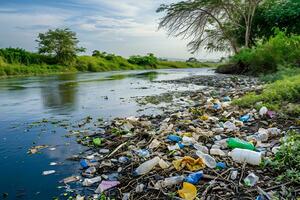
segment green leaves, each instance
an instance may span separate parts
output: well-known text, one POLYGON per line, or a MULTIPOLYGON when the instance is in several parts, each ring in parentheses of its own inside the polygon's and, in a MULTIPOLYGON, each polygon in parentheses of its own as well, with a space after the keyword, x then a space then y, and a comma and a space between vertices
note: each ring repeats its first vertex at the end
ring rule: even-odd
POLYGON ((61 29, 49 30, 45 33, 41 33, 38 35, 38 39, 36 40, 39 44, 39 53, 47 54, 52 56, 56 59, 58 63, 66 65, 70 65, 74 62, 76 57, 76 53, 83 52, 85 51, 85 49, 77 46, 79 42, 79 41, 76 36, 76 33, 67 28, 65 29, 61 29))

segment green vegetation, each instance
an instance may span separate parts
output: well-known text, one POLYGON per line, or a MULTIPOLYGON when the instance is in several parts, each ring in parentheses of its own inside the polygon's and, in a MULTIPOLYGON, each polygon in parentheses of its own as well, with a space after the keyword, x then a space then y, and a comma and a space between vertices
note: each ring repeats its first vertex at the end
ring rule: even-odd
POLYGON ((299 184, 300 182, 300 134, 295 132, 290 131, 286 137, 282 138, 280 147, 274 158, 272 159, 271 164, 272 169, 281 173, 281 175, 277 178, 280 180, 285 179, 285 180, 294 182, 299 184))
POLYGON ((263 90, 260 94, 252 93, 246 95, 240 99, 234 101, 233 103, 242 107, 253 107, 255 104, 258 109, 263 106, 267 106, 268 108, 288 114, 298 116, 300 113, 300 74, 291 77, 282 79, 266 85, 263 90))
POLYGON ((76 36, 76 33, 67 28, 65 29, 61 29, 49 30, 45 33, 40 33, 37 40, 39 47, 39 53, 49 55, 47 56, 53 57, 58 64, 67 65, 69 65, 73 63, 76 59, 76 54, 80 52, 84 52, 86 50, 83 48, 78 46, 79 41, 76 36))
POLYGON ((271 36, 269 40, 264 43, 257 43, 255 47, 242 49, 239 53, 230 58, 230 64, 224 65, 219 67, 217 71, 225 73, 244 73, 253 74, 270 73, 278 71, 280 67, 285 66, 300 67, 300 35, 295 35, 287 36, 284 32, 278 31, 277 32, 276 36, 271 36))
POLYGON ((217 64, 210 63, 206 64, 197 62, 190 63, 186 62, 174 61, 162 61, 158 59, 152 54, 145 56, 135 56, 135 58, 142 58, 142 59, 151 57, 151 59, 156 60, 155 65, 147 61, 142 64, 139 60, 138 63, 133 63, 132 58, 128 60, 122 57, 113 54, 109 54, 95 50, 93 53, 93 56, 77 56, 75 61, 71 64, 66 66, 67 65, 58 64, 57 60, 53 57, 49 55, 42 55, 37 53, 33 53, 20 49, 9 48, 5 49, 0 49, 0 77, 10 76, 25 75, 40 75, 45 74, 68 73, 73 73, 78 71, 83 72, 98 72, 105 71, 128 70, 154 69, 163 68, 185 68, 208 67, 212 67, 217 64))
POLYGON ((146 56, 138 56, 140 55, 135 56, 131 56, 128 60, 129 63, 138 65, 147 66, 156 67, 158 63, 158 59, 153 55, 155 54, 150 53, 146 56))

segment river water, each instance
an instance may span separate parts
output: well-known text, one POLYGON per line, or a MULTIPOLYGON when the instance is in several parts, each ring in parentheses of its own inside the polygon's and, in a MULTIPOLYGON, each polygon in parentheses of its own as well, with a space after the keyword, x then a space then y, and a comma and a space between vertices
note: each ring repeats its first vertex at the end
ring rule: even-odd
POLYGON ((65 159, 84 150, 82 146, 78 145, 75 137, 65 137, 68 128, 63 126, 63 122, 79 122, 86 117, 109 119, 116 117, 132 116, 144 114, 153 114, 161 112, 153 106, 144 106, 143 109, 135 102, 134 97, 140 97, 148 95, 155 95, 172 91, 196 90, 200 87, 193 85, 183 86, 154 82, 153 81, 176 79, 196 75, 214 75, 213 70, 203 68, 201 69, 174 69, 116 72, 69 74, 48 76, 2 79, 0 82, 0 199, 24 199, 28 200, 43 199, 52 199, 56 197, 64 199, 61 195, 65 190, 59 181, 68 176, 79 173, 79 163, 65 159), (28 149, 36 145, 47 145, 50 147, 32 155, 28 154, 28 149), (41 175, 44 170, 56 170, 55 174, 47 176, 41 175), (54 166, 50 166, 51 161, 58 164, 54 166))

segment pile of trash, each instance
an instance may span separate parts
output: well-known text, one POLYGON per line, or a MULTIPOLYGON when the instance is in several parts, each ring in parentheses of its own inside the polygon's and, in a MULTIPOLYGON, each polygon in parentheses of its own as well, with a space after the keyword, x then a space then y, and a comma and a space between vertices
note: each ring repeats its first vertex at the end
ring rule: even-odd
POLYGON ((77 141, 81 144, 90 147, 87 151, 76 157, 82 169, 81 174, 61 180, 65 185, 74 182, 80 183, 84 189, 76 193, 78 199, 96 199, 104 197, 108 199, 183 199, 188 200, 203 199, 273 199, 277 189, 281 190, 283 185, 276 180, 276 175, 266 168, 261 167, 267 160, 277 152, 280 144, 280 138, 284 136, 286 128, 290 126, 292 122, 278 123, 279 115, 265 107, 258 110, 241 109, 231 104, 231 100, 242 94, 242 91, 226 90, 210 96, 211 90, 207 89, 200 93, 191 95, 192 101, 197 102, 195 106, 180 108, 175 112, 171 113, 167 112, 161 115, 120 118, 115 119, 103 127, 103 131, 96 132, 92 135, 80 135, 77 141))

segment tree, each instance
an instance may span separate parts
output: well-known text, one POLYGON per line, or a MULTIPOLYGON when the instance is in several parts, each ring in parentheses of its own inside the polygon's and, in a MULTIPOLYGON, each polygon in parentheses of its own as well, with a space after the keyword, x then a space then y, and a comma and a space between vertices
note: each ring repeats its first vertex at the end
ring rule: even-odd
POLYGON ((39 46, 38 45, 39 53, 46 54, 53 56, 57 61, 58 63, 66 65, 72 64, 75 60, 76 58, 76 54, 80 52, 84 52, 86 50, 83 48, 78 46, 79 41, 76 36, 76 33, 67 28, 63 29, 48 30, 46 33, 39 33, 37 41, 39 46))
POLYGON ((166 12, 166 15, 161 20, 159 24, 159 28, 166 28, 169 35, 180 36, 186 39, 192 40, 188 44, 189 50, 193 53, 199 50, 200 46, 205 46, 206 49, 213 51, 218 51, 231 50, 237 53, 241 45, 239 45, 233 34, 236 29, 244 29, 245 31, 243 46, 249 47, 249 42, 253 19, 256 9, 262 0, 188 0, 168 5, 161 5, 156 12, 166 12))

